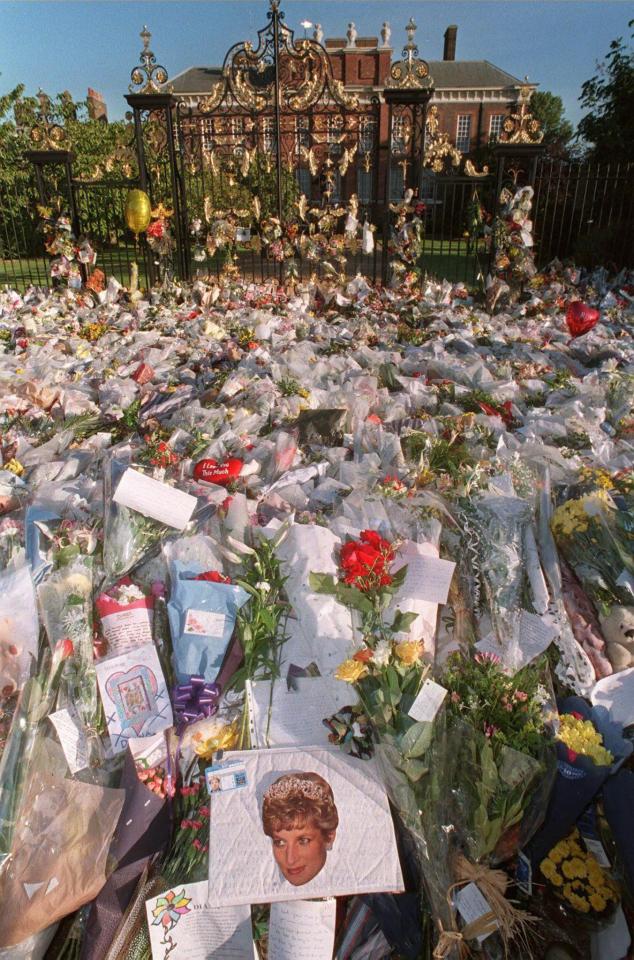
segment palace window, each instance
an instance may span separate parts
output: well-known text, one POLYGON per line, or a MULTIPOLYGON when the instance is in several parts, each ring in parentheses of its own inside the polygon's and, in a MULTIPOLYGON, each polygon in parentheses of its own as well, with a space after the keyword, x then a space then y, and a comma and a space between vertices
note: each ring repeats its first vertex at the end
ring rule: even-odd
POLYGON ((504 122, 506 118, 506 114, 491 115, 489 129, 489 139, 496 141, 498 140, 502 131, 504 122))
POLYGON ((456 142, 456 148, 463 153, 468 153, 470 149, 471 137, 471 124, 472 118, 470 114, 468 115, 459 115, 457 119, 456 142))

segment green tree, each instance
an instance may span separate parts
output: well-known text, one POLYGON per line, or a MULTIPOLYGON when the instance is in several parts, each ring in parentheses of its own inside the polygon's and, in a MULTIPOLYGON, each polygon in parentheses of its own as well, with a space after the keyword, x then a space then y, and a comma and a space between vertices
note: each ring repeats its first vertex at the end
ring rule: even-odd
POLYGON ((551 156, 558 158, 567 158, 570 154, 570 142, 573 138, 574 130, 572 124, 565 118, 562 98, 548 91, 535 91, 530 100, 529 108, 534 117, 540 121, 544 134, 543 145, 551 156))
MULTIPOLYGON (((584 83, 579 99, 583 107, 589 111, 579 122, 577 134, 588 146, 588 154, 591 159, 613 162, 630 161, 634 153, 634 48, 620 37, 610 43, 610 50, 603 62, 598 64, 596 74, 584 83)), ((627 24, 634 39, 634 19, 627 24)))

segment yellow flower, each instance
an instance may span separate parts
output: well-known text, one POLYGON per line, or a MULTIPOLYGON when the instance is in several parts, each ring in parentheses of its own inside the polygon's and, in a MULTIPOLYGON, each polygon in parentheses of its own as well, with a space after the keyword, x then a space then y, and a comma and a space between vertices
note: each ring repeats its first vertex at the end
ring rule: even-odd
POLYGON ((548 876, 548 879, 554 887, 561 887, 564 882, 563 878, 555 871, 555 872, 548 876))
POLYGON ((365 663, 352 659, 348 659, 339 665, 335 674, 336 679, 349 683, 355 683, 369 672, 365 663))
POLYGON ((424 647, 422 641, 403 641, 395 645, 394 651, 399 660, 406 665, 412 665, 422 658, 424 647))
POLYGON ((587 899, 579 896, 573 893, 569 899, 572 906, 579 911, 583 913, 588 913, 590 910, 590 905, 587 899))
POLYGON ((204 738, 199 734, 194 734, 192 738, 194 749, 197 755, 205 760, 209 760, 214 752, 221 750, 229 750, 235 747, 237 743, 239 735, 239 722, 236 720, 229 724, 221 724, 219 728, 214 730, 212 734, 204 738))
POLYGON ((562 868, 562 872, 565 877, 572 879, 581 876, 586 872, 582 862, 578 857, 564 861, 562 868))
POLYGON ((562 841, 551 850, 548 856, 555 863, 560 863, 569 853, 568 843, 566 841, 562 841))
POLYGON ((569 714, 561 714, 560 719, 560 727, 558 737, 565 745, 578 754, 591 758, 595 764, 603 766, 611 765, 614 756, 603 746, 602 737, 590 721, 581 720, 569 714))
POLYGON ((592 907, 597 913, 601 913, 605 909, 607 905, 607 901, 601 896, 597 893, 595 893, 590 896, 590 903, 592 907))
POLYGON ((22 464, 16 459, 12 458, 4 465, 4 469, 9 471, 19 477, 24 473, 24 468, 22 464))
POLYGON ((555 875, 557 875, 557 870, 555 865, 550 858, 545 858, 540 864, 540 869, 542 873, 547 879, 552 880, 555 875))

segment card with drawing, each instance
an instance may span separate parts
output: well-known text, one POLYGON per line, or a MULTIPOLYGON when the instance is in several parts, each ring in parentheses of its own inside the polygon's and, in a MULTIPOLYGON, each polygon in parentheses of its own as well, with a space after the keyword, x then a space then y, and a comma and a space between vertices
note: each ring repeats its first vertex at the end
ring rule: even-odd
POLYGON ((96 663, 97 677, 109 731, 113 752, 118 753, 124 751, 130 738, 151 736, 171 726, 173 718, 169 695, 156 650, 153 644, 145 644, 119 655, 96 663))

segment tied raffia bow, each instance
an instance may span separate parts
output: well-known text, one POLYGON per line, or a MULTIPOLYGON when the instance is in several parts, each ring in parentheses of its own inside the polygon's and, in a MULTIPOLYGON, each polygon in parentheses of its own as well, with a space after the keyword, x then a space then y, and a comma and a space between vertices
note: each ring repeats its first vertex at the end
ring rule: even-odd
POLYGON ((483 865, 470 863, 462 854, 457 854, 454 861, 454 871, 458 878, 447 890, 446 898, 453 929, 445 930, 439 919, 439 940, 433 954, 434 960, 445 960, 456 947, 460 958, 468 957, 470 952, 467 941, 499 931, 506 950, 511 939, 516 938, 525 943, 530 925, 535 922, 535 918, 514 906, 506 897, 509 880, 503 870, 495 870, 483 865), (492 910, 463 927, 461 932, 455 928, 453 894, 462 887, 471 882, 476 883, 492 910))
POLYGON ((222 690, 219 684, 205 681, 204 676, 191 676, 188 683, 179 684, 174 688, 173 699, 174 712, 178 726, 185 726, 195 721, 210 718, 218 711, 218 699, 222 690))

